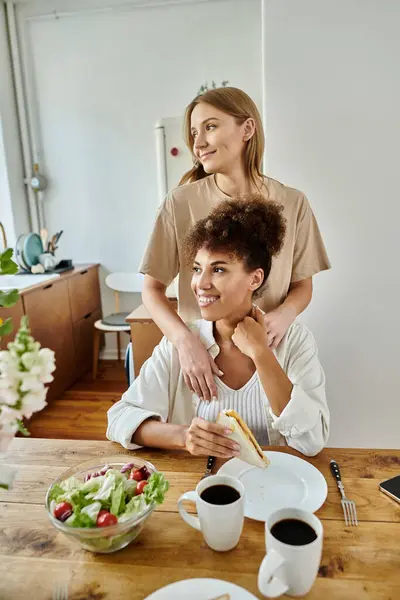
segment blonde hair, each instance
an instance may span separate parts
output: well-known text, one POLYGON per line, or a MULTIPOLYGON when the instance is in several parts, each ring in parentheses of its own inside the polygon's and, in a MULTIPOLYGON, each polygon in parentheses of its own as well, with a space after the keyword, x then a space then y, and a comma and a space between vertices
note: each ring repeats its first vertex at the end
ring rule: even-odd
POLYGON ((192 154, 194 164, 193 168, 184 174, 179 183, 179 185, 196 181, 208 176, 203 167, 200 163, 196 163, 193 151, 194 141, 191 130, 191 116, 194 109, 199 103, 206 103, 234 117, 239 125, 243 123, 248 119, 253 118, 255 125, 255 130, 253 135, 247 143, 245 151, 245 168, 246 176, 259 188, 259 180, 262 175, 261 166, 265 143, 261 118, 258 110, 252 99, 244 92, 238 88, 230 87, 222 87, 209 90, 203 94, 197 96, 186 108, 184 120, 184 137, 187 145, 192 154))

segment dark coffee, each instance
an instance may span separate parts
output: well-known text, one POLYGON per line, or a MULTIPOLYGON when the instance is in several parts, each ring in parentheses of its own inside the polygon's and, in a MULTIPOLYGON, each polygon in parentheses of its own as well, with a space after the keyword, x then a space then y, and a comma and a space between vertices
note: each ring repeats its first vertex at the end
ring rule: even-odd
POLYGON ((201 499, 206 502, 211 504, 218 505, 225 505, 230 504, 236 501, 240 498, 240 493, 234 488, 228 485, 221 484, 212 486, 211 486, 204 490, 200 495, 201 499))
POLYGON ((317 537, 315 530, 309 524, 297 519, 284 519, 274 524, 271 530, 271 534, 278 540, 288 545, 299 546, 306 545, 312 543, 317 537))

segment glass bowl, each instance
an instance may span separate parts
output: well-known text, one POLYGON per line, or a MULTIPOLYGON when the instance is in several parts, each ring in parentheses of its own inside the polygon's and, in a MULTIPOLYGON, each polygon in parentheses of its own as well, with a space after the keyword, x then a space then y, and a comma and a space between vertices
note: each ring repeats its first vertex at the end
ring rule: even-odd
MULTIPOLYGON (((98 459, 84 462, 73 467, 62 473, 50 486, 46 494, 45 504, 49 518, 53 525, 64 534, 78 543, 86 550, 97 553, 112 553, 125 547, 138 537, 146 521, 154 510, 156 505, 152 503, 142 512, 133 514, 131 518, 121 523, 105 527, 82 528, 67 526, 51 514, 49 497, 52 487, 73 476, 83 482, 86 474, 100 471, 106 465, 119 470, 128 462, 121 462, 121 456, 106 457, 100 464, 98 459)), ((151 463, 134 456, 131 461, 137 469, 146 466, 151 474, 158 471, 151 463)))

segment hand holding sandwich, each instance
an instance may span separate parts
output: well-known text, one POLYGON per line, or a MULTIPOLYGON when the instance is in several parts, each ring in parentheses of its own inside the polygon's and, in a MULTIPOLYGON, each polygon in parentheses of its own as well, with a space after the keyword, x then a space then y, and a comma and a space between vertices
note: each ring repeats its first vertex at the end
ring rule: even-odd
POLYGON ((195 417, 189 427, 186 431, 185 442, 186 449, 193 455, 215 456, 221 458, 230 458, 234 456, 239 456, 240 452, 240 445, 234 440, 228 439, 233 431, 228 427, 205 420, 199 417, 195 417))

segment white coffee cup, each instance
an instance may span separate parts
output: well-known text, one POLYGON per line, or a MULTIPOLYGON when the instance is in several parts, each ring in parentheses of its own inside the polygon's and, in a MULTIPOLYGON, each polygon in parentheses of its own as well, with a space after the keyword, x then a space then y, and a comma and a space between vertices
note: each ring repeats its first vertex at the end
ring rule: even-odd
POLYGON ((285 593, 291 596, 303 596, 309 592, 317 576, 321 560, 323 537, 323 528, 319 519, 311 513, 299 509, 285 508, 270 514, 265 524, 265 535, 267 554, 262 561, 258 575, 258 588, 263 595, 269 598, 275 598, 285 593), (296 519, 304 522, 311 526, 317 535, 316 539, 310 543, 303 545, 292 545, 276 539, 271 533, 272 526, 285 519, 296 519))
POLYGON ((244 487, 239 481, 231 477, 222 475, 214 475, 201 480, 197 486, 195 491, 190 491, 183 494, 178 501, 178 509, 181 516, 188 525, 202 532, 205 541, 210 548, 216 551, 228 551, 234 548, 237 544, 240 538, 243 526, 244 518, 244 487), (238 499, 231 503, 222 505, 212 504, 203 500, 200 496, 206 489, 216 485, 226 485, 235 489, 241 495, 238 499), (191 501, 195 503, 197 509, 198 517, 191 515, 183 508, 182 503, 185 501, 191 501))

